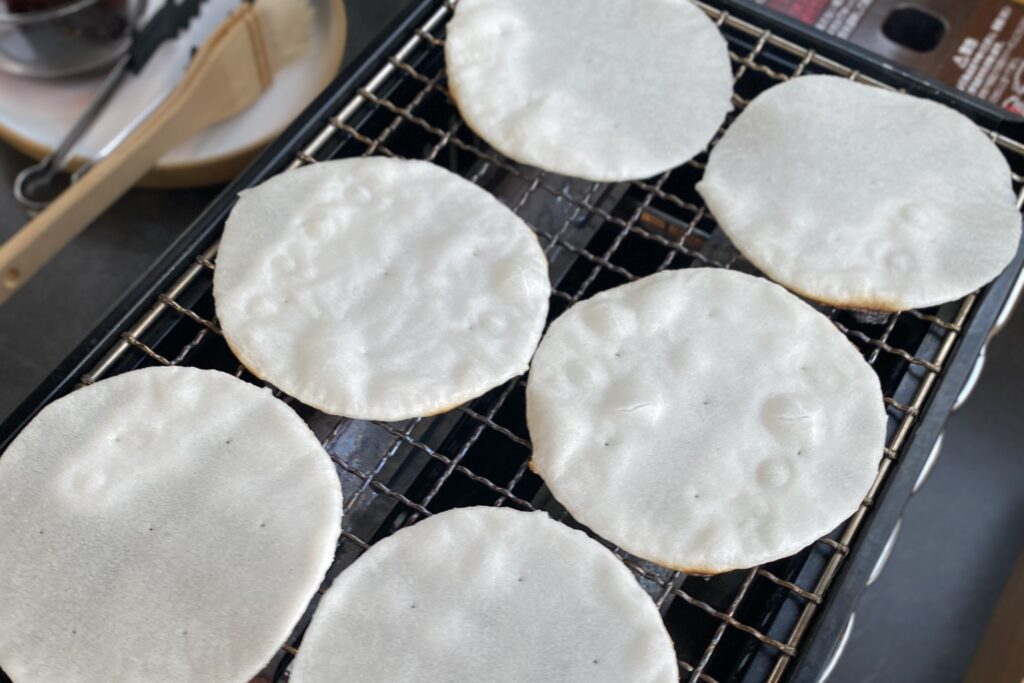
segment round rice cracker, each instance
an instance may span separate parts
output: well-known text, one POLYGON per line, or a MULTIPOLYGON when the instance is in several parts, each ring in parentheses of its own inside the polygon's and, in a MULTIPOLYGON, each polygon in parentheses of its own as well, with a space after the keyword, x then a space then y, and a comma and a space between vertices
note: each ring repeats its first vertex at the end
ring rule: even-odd
POLYGON ((526 371, 545 324, 550 290, 547 260, 531 228, 490 194, 462 178, 428 162, 363 158, 325 162, 286 172, 242 193, 228 220, 218 255, 213 287, 218 317, 229 346, 251 372, 305 403, 329 413, 355 418, 393 421, 445 412, 526 371))
POLYGON ((688 0, 460 0, 447 27, 445 51, 449 89, 466 123, 489 144, 509 158, 557 173, 603 182, 648 177, 683 164, 705 149, 732 108, 732 73, 727 43, 709 17, 688 0))
POLYGON ((1009 166, 1000 151, 970 119, 941 104, 831 76, 804 76, 774 87, 755 98, 714 147, 698 189, 719 224, 738 249, 765 274, 803 296, 836 306, 879 311, 895 311, 932 306, 961 298, 996 278, 1016 254, 1021 234, 1021 217, 1016 207, 1009 166))
POLYGON ((621 683, 625 681, 673 683, 679 680, 674 648, 655 605, 626 567, 607 549, 581 532, 550 519, 544 512, 528 513, 498 508, 474 507, 439 513, 378 542, 338 577, 321 602, 296 656, 291 677, 292 683, 378 683, 394 681, 409 683, 473 683, 498 680, 520 683, 621 683))
POLYGON ((782 288, 763 279, 726 270, 702 268, 663 272, 601 293, 572 307, 551 325, 536 354, 527 385, 527 419, 533 447, 532 469, 540 474, 558 501, 580 522, 631 553, 661 565, 691 573, 710 574, 752 566, 793 554, 823 536, 855 511, 873 483, 884 446, 887 420, 879 380, 858 351, 824 316, 782 288))
POLYGON ((108 683, 112 681, 246 683, 265 666, 292 631, 326 574, 340 533, 341 495, 338 477, 326 453, 303 421, 272 394, 222 373, 185 368, 154 368, 131 372, 87 386, 49 405, 20 433, 0 459, 0 667, 17 683, 108 683))

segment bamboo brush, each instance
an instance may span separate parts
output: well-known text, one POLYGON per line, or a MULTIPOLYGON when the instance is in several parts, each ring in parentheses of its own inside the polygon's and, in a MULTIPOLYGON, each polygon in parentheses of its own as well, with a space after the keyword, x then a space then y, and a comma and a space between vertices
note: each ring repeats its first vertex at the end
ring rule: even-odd
POLYGON ((236 115, 252 105, 270 86, 277 71, 307 49, 312 34, 313 10, 308 0, 257 0, 243 3, 196 52, 180 82, 166 99, 107 157, 96 163, 87 173, 0 247, 0 304, 7 300, 19 287, 152 168, 167 151, 208 126, 236 115))

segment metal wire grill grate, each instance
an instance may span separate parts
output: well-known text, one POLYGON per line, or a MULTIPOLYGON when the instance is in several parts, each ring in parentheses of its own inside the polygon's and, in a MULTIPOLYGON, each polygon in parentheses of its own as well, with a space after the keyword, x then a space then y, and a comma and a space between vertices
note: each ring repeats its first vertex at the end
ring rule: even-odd
MULTIPOLYGON (((606 186, 552 175, 508 161, 483 144, 460 119, 446 90, 443 57, 444 26, 454 4, 446 1, 303 149, 296 150, 294 166, 342 157, 373 154, 432 160, 465 176, 496 194, 537 232, 552 265, 552 318, 592 293, 668 268, 711 266, 754 271, 718 229, 693 188, 703 169, 704 155, 672 171, 646 180, 606 186)), ((822 309, 862 352, 881 378, 889 415, 888 441, 872 491, 856 514, 842 527, 792 558, 708 579, 685 575, 644 562, 612 547, 660 607, 676 646, 682 679, 711 682, 742 678, 776 681, 784 676, 874 500, 949 358, 978 295, 942 307, 867 320, 835 309, 822 309)), ((328 581, 376 541, 421 518, 457 506, 480 504, 547 510, 556 518, 573 523, 526 466, 530 451, 524 411, 524 378, 518 378, 445 415, 396 423, 354 421, 325 415, 283 397, 307 420, 334 459, 345 494, 344 532, 328 581)), ((185 364, 225 370, 255 382, 236 361, 221 338, 214 315, 211 287, 217 244, 204 253, 81 381, 87 383, 145 364, 185 364)), ((842 65, 710 7, 704 7, 731 40, 737 110, 768 86, 803 73, 829 73, 879 84, 842 65)), ((263 675, 266 680, 286 681, 288 664, 299 646, 308 615, 263 675)), ((1023 149, 1014 141, 994 136, 1018 169, 1023 149)))

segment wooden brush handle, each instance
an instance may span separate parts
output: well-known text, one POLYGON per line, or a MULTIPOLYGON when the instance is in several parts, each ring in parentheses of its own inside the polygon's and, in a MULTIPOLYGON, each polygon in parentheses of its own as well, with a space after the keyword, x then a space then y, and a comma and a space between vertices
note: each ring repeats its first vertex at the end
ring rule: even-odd
POLYGON ((78 181, 67 189, 39 214, 25 225, 0 248, 0 271, 2 278, 0 289, 0 304, 8 298, 67 244, 137 182, 173 144, 171 132, 165 127, 173 122, 175 111, 165 105, 160 108, 106 158, 99 162, 78 181))
POLYGON ((181 83, 161 105, 107 157, 99 162, 0 247, 0 304, 6 301, 16 290, 152 168, 169 149, 211 124, 234 115, 251 104, 268 85, 272 75, 267 73, 265 60, 254 59, 254 31, 251 5, 245 5, 232 15, 196 55, 181 83))

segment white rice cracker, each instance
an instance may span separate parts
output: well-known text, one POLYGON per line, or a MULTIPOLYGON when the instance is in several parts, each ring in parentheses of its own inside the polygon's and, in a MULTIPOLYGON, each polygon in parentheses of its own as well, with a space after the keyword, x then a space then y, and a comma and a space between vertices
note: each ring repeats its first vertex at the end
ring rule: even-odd
POLYGON ((530 228, 489 193, 454 174, 427 162, 367 158, 325 162, 286 172, 243 194, 228 219, 217 260, 214 284, 217 314, 229 345, 249 370, 305 403, 334 415, 392 421, 444 412, 524 372, 540 338, 547 314, 550 289, 547 260, 530 228))
POLYGON ((972 121, 944 105, 831 76, 804 76, 774 87, 757 97, 735 121, 712 152, 698 190, 733 244, 766 275, 806 297, 836 306, 879 311, 895 311, 932 306, 963 297, 997 277, 1015 255, 1021 232, 1021 217, 1016 208, 1009 166, 1000 151, 972 121))
POLYGON ((246 683, 263 668, 287 638, 317 590, 331 562, 340 532, 341 494, 337 475, 325 451, 301 419, 269 392, 218 372, 184 368, 153 368, 126 373, 78 390, 43 409, 0 457, 0 666, 15 683, 246 683))
POLYGON ((664 272, 600 293, 574 306, 553 323, 538 350, 527 385, 527 418, 534 451, 531 465, 570 513, 593 531, 639 557, 685 572, 708 574, 752 566, 795 553, 831 530, 855 511, 872 484, 884 446, 886 418, 879 380, 857 350, 824 316, 782 288, 763 279, 725 270, 703 268, 664 272))
POLYGON ((519 683, 676 683, 678 677, 674 648, 655 605, 625 566, 599 543, 543 514, 479 507, 446 511, 398 532, 375 545, 336 579, 319 606, 295 658, 291 683, 479 683, 505 681, 519 683))
POLYGON ((686 0, 460 0, 447 27, 445 50, 449 89, 469 127, 507 157, 556 173, 599 181, 616 181, 653 176, 688 161, 706 147, 732 107, 732 71, 726 42, 708 15, 686 0))

